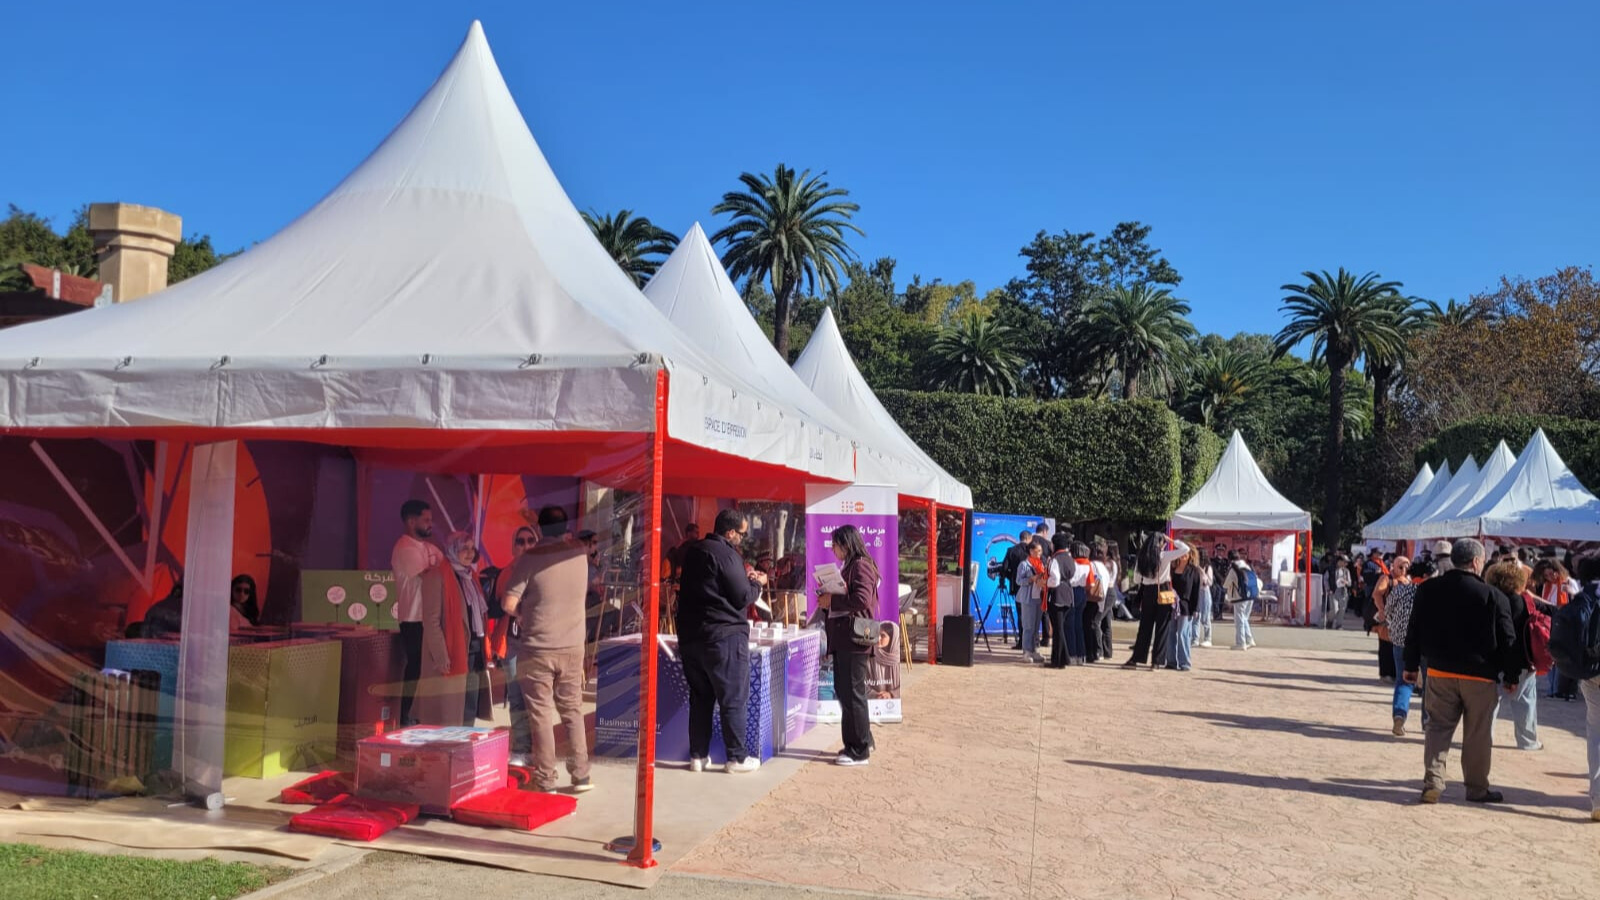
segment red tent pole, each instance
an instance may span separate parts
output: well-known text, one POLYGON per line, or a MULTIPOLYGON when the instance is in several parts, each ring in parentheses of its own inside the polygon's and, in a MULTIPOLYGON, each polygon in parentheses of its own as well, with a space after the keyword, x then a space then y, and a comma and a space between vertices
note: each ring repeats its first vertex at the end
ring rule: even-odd
POLYGON ((938 647, 937 555, 938 535, 938 504, 930 499, 928 507, 928 631, 928 665, 937 665, 938 647))
POLYGON ((654 415, 654 430, 650 437, 649 482, 644 541, 641 557, 641 574, 645 581, 646 594, 641 632, 640 709, 635 807, 634 846, 628 857, 628 863, 641 868, 653 868, 658 864, 653 856, 653 815, 657 717, 657 661, 658 625, 661 612, 661 580, 660 571, 664 446, 667 435, 668 374, 664 368, 657 372, 654 415))
POLYGON ((1305 584, 1305 624, 1309 627, 1312 623, 1311 607, 1312 599, 1311 559, 1313 554, 1312 543, 1312 533, 1309 529, 1305 534, 1305 560, 1304 564, 1305 584))

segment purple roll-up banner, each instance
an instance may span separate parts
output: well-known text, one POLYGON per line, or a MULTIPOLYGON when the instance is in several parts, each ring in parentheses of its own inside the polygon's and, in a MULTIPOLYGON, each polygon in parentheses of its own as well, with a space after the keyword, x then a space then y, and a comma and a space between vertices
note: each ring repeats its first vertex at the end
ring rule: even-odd
MULTIPOLYGON (((899 515, 898 492, 894 486, 852 484, 848 485, 807 485, 807 611, 814 611, 819 588, 818 566, 839 565, 830 543, 835 528, 852 524, 859 530, 880 574, 875 618, 886 624, 885 638, 876 657, 893 658, 884 664, 894 670, 881 678, 885 684, 893 683, 892 693, 887 690, 872 694, 871 719, 874 723, 902 722, 902 710, 898 687, 900 599, 899 558, 899 515)), ((818 701, 817 722, 838 722, 841 716, 837 700, 833 699, 818 701)))

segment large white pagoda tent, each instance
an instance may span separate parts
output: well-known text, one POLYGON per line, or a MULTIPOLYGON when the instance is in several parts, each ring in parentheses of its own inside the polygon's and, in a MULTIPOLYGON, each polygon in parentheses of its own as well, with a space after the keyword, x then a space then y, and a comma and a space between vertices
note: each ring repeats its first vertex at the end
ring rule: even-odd
POLYGON ((1533 436, 1516 462, 1494 490, 1449 523, 1448 527, 1453 536, 1478 536, 1528 541, 1600 541, 1600 500, 1582 485, 1540 429, 1533 436))
POLYGON ((1501 440, 1480 469, 1476 477, 1453 499, 1428 517, 1417 523, 1413 531, 1415 537, 1420 540, 1458 537, 1463 535, 1454 532, 1455 520, 1467 510, 1479 503, 1496 489, 1517 461, 1504 441, 1501 440))
POLYGON ((1392 507, 1380 517, 1369 523, 1363 530, 1363 536, 1369 540, 1376 539, 1375 534, 1399 518, 1404 516, 1407 509, 1415 504, 1427 494, 1435 479, 1435 473, 1429 464, 1424 463, 1411 483, 1392 507))

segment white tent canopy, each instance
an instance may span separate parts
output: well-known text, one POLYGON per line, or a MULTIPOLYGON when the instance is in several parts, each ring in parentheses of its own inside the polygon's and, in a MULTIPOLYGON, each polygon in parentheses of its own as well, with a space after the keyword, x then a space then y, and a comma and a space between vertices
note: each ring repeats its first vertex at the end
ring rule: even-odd
POLYGON ((1363 528, 1363 538, 1376 540, 1374 533, 1376 529, 1381 529, 1398 517, 1403 516, 1407 508, 1416 503, 1418 499, 1424 496, 1434 480, 1435 474, 1430 465, 1424 463, 1411 483, 1394 505, 1384 514, 1363 528))
POLYGON ((1369 524, 1363 532, 1363 537, 1369 540, 1397 540, 1406 539, 1411 536, 1401 530, 1408 523, 1413 522, 1413 518, 1431 505, 1438 496, 1447 490, 1454 477, 1449 461, 1445 461, 1437 471, 1425 490, 1402 507, 1398 506, 1376 522, 1369 524))
POLYGON ((1387 530, 1389 539, 1399 539, 1418 540, 1422 524, 1449 507, 1476 483, 1479 475, 1479 469, 1475 459, 1469 455, 1456 472, 1440 489, 1431 492, 1425 503, 1419 504, 1403 520, 1395 522, 1387 530))
POLYGON ((1534 435, 1506 476, 1493 491, 1466 511, 1452 524, 1456 534, 1527 540, 1571 541, 1600 541, 1600 500, 1582 485, 1540 429, 1534 435))
POLYGON ((849 439, 702 350, 647 301, 598 244, 559 184, 503 81, 480 26, 475 22, 457 53, 429 91, 375 151, 322 200, 274 236, 221 266, 145 299, 0 332, 0 430, 192 439, 319 434, 317 439, 384 446, 402 431, 409 446, 456 446, 465 439, 438 433, 647 432, 655 430, 657 371, 669 372, 665 424, 672 440, 841 482, 856 477, 849 439))
POLYGON ((1417 524, 1415 533, 1418 539, 1434 539, 1459 537, 1470 532, 1456 532, 1458 517, 1481 501, 1498 487, 1517 460, 1502 440, 1481 468, 1474 481, 1470 484, 1454 499, 1437 512, 1417 524))
POLYGON ((860 445, 856 457, 858 477, 863 483, 897 483, 901 494, 932 499, 949 506, 970 509, 972 504, 971 490, 936 464, 897 424, 864 380, 846 348, 830 308, 824 310, 821 320, 792 368, 808 389, 853 426, 860 445))
POLYGON ((1311 526, 1310 515, 1283 497, 1265 478, 1239 432, 1235 430, 1217 467, 1205 484, 1175 512, 1171 524, 1174 530, 1293 532, 1308 531, 1311 526))

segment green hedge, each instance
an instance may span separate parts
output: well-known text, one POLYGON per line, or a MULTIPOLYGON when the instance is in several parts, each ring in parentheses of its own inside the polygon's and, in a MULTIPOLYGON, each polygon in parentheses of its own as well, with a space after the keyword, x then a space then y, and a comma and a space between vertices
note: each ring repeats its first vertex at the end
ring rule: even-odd
POLYGON ((1462 420, 1447 428, 1417 451, 1416 466, 1426 462, 1437 468, 1442 460, 1448 459, 1454 471, 1470 453, 1481 465, 1499 441, 1504 440, 1513 453, 1519 455, 1536 430, 1543 428, 1552 445, 1584 485, 1592 490, 1600 486, 1600 422, 1551 416, 1505 416, 1491 415, 1462 420))
POLYGON ((1217 466, 1226 447, 1226 441, 1208 428, 1182 419, 1180 426, 1180 464, 1181 468, 1180 503, 1189 498, 1201 488, 1217 466))
POLYGON ((1187 484, 1201 485, 1214 467, 1222 445, 1215 435, 1192 435, 1166 406, 1151 401, 1113 402, 1081 400, 1041 401, 960 394, 926 393, 889 390, 878 396, 906 433, 947 470, 973 488, 975 506, 984 510, 1045 515, 1072 522, 1096 519, 1130 522, 1168 519, 1180 501, 1180 489, 1187 484))

